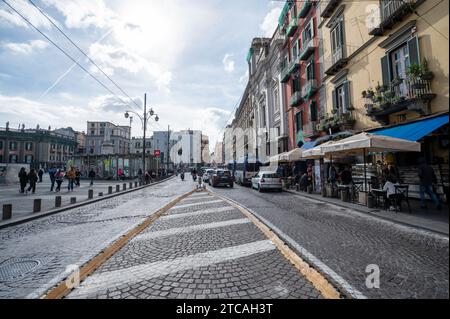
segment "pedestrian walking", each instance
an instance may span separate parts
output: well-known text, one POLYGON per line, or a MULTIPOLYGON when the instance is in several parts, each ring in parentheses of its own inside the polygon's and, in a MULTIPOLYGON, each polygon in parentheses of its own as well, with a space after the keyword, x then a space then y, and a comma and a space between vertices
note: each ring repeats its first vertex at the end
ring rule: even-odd
POLYGON ((145 184, 149 184, 150 182, 151 176, 148 170, 147 172, 146 170, 145 175, 145 184))
POLYGON ((81 173, 79 169, 77 168, 75 172, 75 183, 77 187, 81 187, 80 186, 81 173))
POLYGON ((96 174, 94 170, 95 169, 91 169, 89 172, 88 176, 90 180, 90 186, 93 186, 94 184, 94 180, 96 176, 96 174))
POLYGON ((68 171, 66 175, 68 180, 68 189, 69 193, 71 191, 73 192, 76 176, 76 172, 74 168, 72 166, 69 171, 68 171))
POLYGON ((22 167, 19 172, 18 176, 20 184, 20 193, 25 193, 25 189, 28 181, 28 175, 25 168, 23 167, 22 167))
POLYGON ((58 192, 61 190, 61 186, 63 182, 65 174, 64 173, 62 170, 58 170, 55 175, 55 178, 57 186, 55 191, 58 192))
POLYGON ((40 168, 38 172, 39 182, 40 183, 42 183, 43 179, 43 176, 44 172, 42 168, 40 168))
POLYGON ((38 177, 35 170, 33 169, 32 168, 28 174, 28 178, 29 186, 27 190, 29 192, 30 190, 34 194, 36 190, 36 184, 38 181, 38 177))
POLYGON ((143 174, 142 169, 139 169, 138 174, 139 181, 140 180, 142 180, 143 176, 143 174))
POLYGON ((434 171, 432 167, 427 164, 424 158, 419 158, 419 170, 418 174, 420 181, 420 198, 421 208, 426 209, 427 207, 425 200, 425 195, 426 193, 435 204, 438 210, 442 209, 442 206, 437 195, 436 194, 433 188, 433 183, 436 183, 437 179, 434 171))
POLYGON ((52 167, 49 170, 49 177, 51 182, 51 186, 50 191, 53 192, 55 184, 56 178, 56 172, 57 172, 56 168, 52 167))

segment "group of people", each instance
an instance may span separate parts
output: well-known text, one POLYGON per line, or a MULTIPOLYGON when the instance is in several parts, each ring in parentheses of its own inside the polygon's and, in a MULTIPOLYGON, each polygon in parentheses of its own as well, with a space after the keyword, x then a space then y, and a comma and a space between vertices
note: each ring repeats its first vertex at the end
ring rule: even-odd
MULTIPOLYGON (((52 166, 48 171, 49 176, 51 184, 50 185, 50 191, 60 192, 63 183, 65 178, 68 180, 68 184, 67 188, 69 192, 74 190, 74 187, 81 187, 81 171, 77 168, 72 167, 66 172, 62 169, 58 169, 52 166)), ((20 186, 20 193, 26 194, 31 191, 34 194, 36 190, 36 185, 38 182, 42 184, 44 172, 42 168, 37 171, 32 167, 28 173, 26 168, 22 167, 18 175, 20 186), (27 184, 29 186, 27 189, 27 184)), ((93 186, 96 175, 95 171, 92 168, 89 172, 88 176, 90 180, 90 185, 93 186)))

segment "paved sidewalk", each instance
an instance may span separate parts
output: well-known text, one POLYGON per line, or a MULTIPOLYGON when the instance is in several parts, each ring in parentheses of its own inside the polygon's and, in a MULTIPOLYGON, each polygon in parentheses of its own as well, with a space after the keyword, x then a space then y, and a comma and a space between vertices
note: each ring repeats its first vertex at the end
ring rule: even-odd
POLYGON ((320 292, 289 262, 269 239, 241 212, 226 202, 204 192, 186 198, 122 248, 78 287, 69 294, 68 298, 109 299, 146 299, 185 298, 189 299, 268 298, 312 299, 323 298, 320 292))
POLYGON ((323 202, 324 202, 351 209, 390 221, 439 233, 449 235, 449 210, 446 204, 440 211, 432 208, 425 210, 420 209, 419 201, 414 199, 410 200, 412 210, 412 214, 408 213, 407 209, 402 212, 387 211, 379 208, 374 208, 372 209, 359 204, 344 202, 337 198, 322 197, 320 194, 310 194, 293 190, 284 190, 287 192, 300 196, 323 202))
MULTIPOLYGON (((67 188, 68 183, 65 179, 60 192, 50 191, 50 182, 47 174, 42 183, 38 183, 36 187, 36 193, 19 194, 19 184, 9 185, 0 185, 0 211, 4 204, 12 204, 12 217, 11 221, 33 215, 33 203, 35 199, 42 199, 41 212, 46 212, 55 209, 55 196, 62 196, 62 207, 69 207, 71 197, 76 197, 76 203, 84 202, 88 200, 88 190, 94 190, 94 198, 98 198, 99 193, 102 192, 104 196, 108 195, 108 187, 113 186, 113 193, 116 193, 116 185, 119 185, 121 192, 123 188, 123 184, 126 184, 127 191, 129 188, 129 183, 133 182, 133 187, 138 180, 130 180, 118 181, 114 180, 106 181, 95 181, 93 186, 90 186, 90 181, 86 180, 81 180, 80 187, 74 187, 74 191, 69 192, 67 188)), ((0 212, 0 224, 1 222, 1 210, 0 212)))

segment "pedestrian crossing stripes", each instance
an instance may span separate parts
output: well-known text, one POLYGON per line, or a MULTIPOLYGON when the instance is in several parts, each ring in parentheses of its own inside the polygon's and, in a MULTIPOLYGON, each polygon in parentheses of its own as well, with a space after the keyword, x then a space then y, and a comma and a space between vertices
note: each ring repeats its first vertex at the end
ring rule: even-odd
POLYGON ((215 200, 211 201, 206 201, 193 203, 180 205, 174 206, 173 209, 178 209, 191 207, 196 206, 211 204, 219 203, 223 203, 223 201, 221 200, 215 200))
POLYGON ((174 214, 163 216, 159 219, 162 220, 167 220, 172 219, 189 217, 201 215, 206 214, 218 213, 223 212, 231 211, 235 210, 235 208, 231 206, 226 206, 228 207, 224 207, 209 209, 205 209, 187 213, 184 213, 174 214))

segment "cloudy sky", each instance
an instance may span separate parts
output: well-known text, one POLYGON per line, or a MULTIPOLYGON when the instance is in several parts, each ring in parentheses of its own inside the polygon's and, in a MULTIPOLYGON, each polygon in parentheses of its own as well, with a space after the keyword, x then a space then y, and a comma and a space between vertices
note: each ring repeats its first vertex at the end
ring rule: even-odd
MULTIPOLYGON (((154 120, 150 124, 150 130, 167 129, 167 125, 176 130, 185 129, 199 129, 208 134, 213 143, 238 102, 247 81, 247 64, 245 59, 252 38, 273 35, 283 2, 265 0, 33 0, 73 41, 138 104, 142 106, 144 93, 147 92, 147 104, 153 107, 161 120, 156 126, 154 120)), ((7 6, 4 2, 0 1, 0 127, 9 121, 11 127, 18 127, 22 122, 28 127, 42 126, 55 128, 70 126, 77 130, 86 130, 86 120, 104 120, 124 125, 129 123, 123 116, 125 109, 138 108, 51 25, 49 21, 27 0, 5 0, 115 93, 122 101, 109 92, 82 70, 7 6), (125 100, 129 105, 122 105, 125 100)), ((142 132, 140 123, 136 120, 133 125, 133 136, 140 136, 142 132)))

